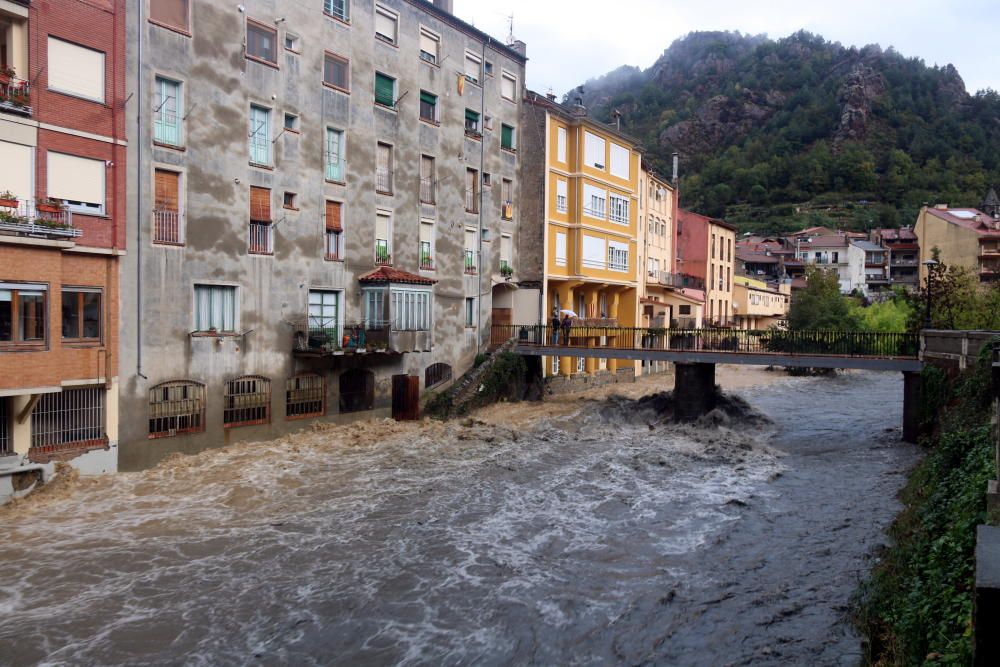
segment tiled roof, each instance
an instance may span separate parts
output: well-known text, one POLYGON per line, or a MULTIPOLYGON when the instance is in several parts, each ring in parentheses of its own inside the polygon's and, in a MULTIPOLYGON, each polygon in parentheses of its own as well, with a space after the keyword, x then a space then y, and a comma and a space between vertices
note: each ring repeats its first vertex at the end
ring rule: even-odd
POLYGON ((847 247, 851 240, 845 236, 835 235, 816 237, 810 241, 801 243, 801 249, 816 248, 832 248, 847 247))
POLYGON ((404 284, 433 285, 438 281, 429 278, 389 267, 380 267, 363 275, 358 280, 362 283, 389 283, 404 284))
POLYGON ((936 208, 927 208, 927 213, 947 222, 970 230, 982 236, 989 236, 1000 235, 1000 230, 991 226, 997 224, 992 217, 976 209, 970 208, 957 208, 941 209, 936 208))
POLYGON ((738 250, 736 256, 738 260, 745 262, 760 264, 776 264, 780 261, 776 256, 763 253, 747 252, 738 250))

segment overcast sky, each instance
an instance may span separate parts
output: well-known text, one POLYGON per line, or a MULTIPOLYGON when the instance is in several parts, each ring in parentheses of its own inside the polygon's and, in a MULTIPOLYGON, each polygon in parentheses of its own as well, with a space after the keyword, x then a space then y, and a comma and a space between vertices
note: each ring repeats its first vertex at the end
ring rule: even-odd
POLYGON ((738 0, 558 0, 455 0, 455 14, 502 40, 508 36, 508 16, 514 15, 514 36, 528 43, 528 87, 544 94, 551 87, 559 96, 578 84, 625 64, 648 68, 675 39, 696 30, 733 30, 779 38, 804 29, 846 46, 879 43, 884 49, 890 45, 906 57, 920 57, 929 65, 955 64, 970 93, 986 87, 1000 89, 1000 0, 768 0, 762 4, 738 0))

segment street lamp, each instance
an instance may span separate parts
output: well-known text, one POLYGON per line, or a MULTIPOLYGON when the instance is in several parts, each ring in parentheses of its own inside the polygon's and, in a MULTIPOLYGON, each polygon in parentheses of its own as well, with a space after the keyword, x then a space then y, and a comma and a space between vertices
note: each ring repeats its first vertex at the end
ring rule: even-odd
POLYGON ((934 268, 939 265, 939 261, 932 259, 928 259, 921 263, 927 268, 926 309, 924 323, 924 329, 930 329, 931 325, 932 285, 933 275, 934 268))

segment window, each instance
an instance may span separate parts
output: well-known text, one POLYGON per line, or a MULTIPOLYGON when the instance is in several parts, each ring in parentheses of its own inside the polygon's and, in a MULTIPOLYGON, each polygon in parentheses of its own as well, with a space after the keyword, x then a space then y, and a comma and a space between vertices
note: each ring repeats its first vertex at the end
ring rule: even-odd
POLYGON ((514 127, 502 123, 501 128, 501 147, 506 150, 515 151, 515 131, 514 127))
POLYGON ((324 0, 324 12, 329 15, 342 21, 348 22, 350 18, 350 0, 324 0))
POLYGON ((561 179, 556 181, 556 209, 558 213, 567 213, 568 209, 568 185, 567 181, 561 179))
POLYGON ((156 169, 154 175, 155 197, 153 213, 153 243, 175 245, 179 245, 184 243, 183 227, 179 208, 180 196, 180 173, 162 169, 156 169))
POLYGON ((71 211, 93 215, 103 215, 105 206, 105 175, 107 167, 104 160, 97 160, 50 151, 47 155, 48 186, 47 191, 50 197, 64 200, 71 211))
POLYGON ((482 180, 484 187, 492 187, 492 174, 489 172, 484 172, 482 180))
POLYGON ((190 381, 171 381, 157 385, 149 390, 149 438, 170 437, 185 433, 203 432, 205 428, 205 386, 201 383, 190 381))
POLYGON ((557 127, 557 161, 561 163, 567 163, 567 130, 563 127, 557 127))
POLYGON ((478 112, 470 109, 466 109, 465 114, 465 128, 466 134, 477 137, 481 136, 480 115, 478 112))
POLYGON ((464 270, 466 274, 472 275, 476 275, 477 271, 477 237, 476 230, 466 228, 464 235, 464 270))
POLYGON ((296 193, 288 192, 283 192, 283 208, 288 209, 294 210, 298 210, 297 195, 296 193))
POLYGON ((394 45, 397 43, 397 37, 398 15, 394 12, 380 5, 375 5, 375 37, 384 42, 394 45))
POLYGON ((349 60, 343 57, 329 52, 325 52, 324 57, 324 84, 345 92, 349 92, 350 88, 350 73, 349 60))
POLYGON ((270 380, 260 376, 243 376, 226 382, 224 397, 224 428, 270 423, 270 403, 271 397, 270 380))
POLYGON ((297 419, 322 416, 325 414, 325 377, 315 374, 305 374, 286 379, 286 419, 297 419))
POLYGON ((331 128, 327 128, 327 142, 325 158, 326 170, 326 180, 337 182, 344 182, 344 135, 343 131, 331 128))
POLYGON ((154 102, 154 142, 175 146, 182 145, 181 124, 181 83, 161 77, 156 77, 155 81, 154 102))
POLYGON ((501 272, 509 271, 511 267, 512 255, 512 237, 507 234, 501 234, 500 257, 500 264, 501 272))
POLYGON ((613 241, 609 241, 608 250, 608 261, 609 269, 613 271, 628 271, 628 260, 629 250, 628 245, 613 241))
POLYGON ((100 289, 95 288, 62 289, 62 339, 67 340, 75 340, 95 342, 101 340, 101 321, 102 313, 101 306, 102 294, 100 289))
POLYGON ((475 297, 467 297, 465 300, 465 327, 470 328, 475 327, 475 297))
POLYGON ((287 113, 287 111, 284 115, 284 129, 287 131, 297 133, 299 132, 299 118, 295 114, 287 113))
POLYGON ((420 110, 419 108, 420 119, 433 123, 438 122, 437 111, 437 96, 422 90, 420 93, 420 110))
POLYGON ((435 387, 451 380, 453 376, 453 371, 450 365, 443 363, 436 363, 429 366, 425 370, 425 389, 429 389, 435 387))
POLYGON ((338 344, 340 343, 339 331, 340 323, 340 292, 329 290, 310 290, 308 296, 308 326, 310 334, 323 333, 331 340, 338 344))
POLYGON ((149 8, 150 14, 150 20, 185 32, 189 31, 189 0, 150 0, 149 8))
POLYGON ((466 195, 465 208, 468 213, 478 213, 479 207, 478 171, 474 169, 467 169, 465 186, 466 188, 466 195))
POLYGON ((390 293, 390 305, 393 331, 429 331, 431 327, 431 294, 429 290, 406 289, 393 288, 390 293))
POLYGON ((512 180, 504 178, 501 183, 501 195, 502 205, 501 216, 503 220, 513 220, 513 185, 512 180))
POLYGON ((43 344, 46 337, 46 302, 47 286, 42 284, 0 283, 0 345, 25 343, 30 344, 43 344))
POLYGON ((31 447, 37 451, 54 452, 87 447, 104 447, 107 442, 105 427, 105 402, 107 392, 103 386, 72 389, 65 389, 59 392, 43 394, 31 414, 31 447))
POLYGON ((419 243, 420 243, 419 252, 419 268, 423 270, 434 270, 434 225, 433 221, 427 220, 420 220, 419 243))
POLYGON ((233 286, 197 285, 193 286, 195 291, 195 332, 206 332, 235 333, 238 322, 237 311, 237 288, 233 286))
POLYGON ((602 137, 585 131, 585 165, 601 170, 605 169, 606 151, 606 142, 602 137))
POLYGON ((47 65, 48 89, 102 103, 105 99, 105 53, 80 46, 49 36, 48 41, 47 65))
POLYGON ((611 161, 610 170, 612 175, 622 179, 630 180, 630 162, 631 154, 629 149, 612 142, 611 145, 611 161))
POLYGON ((277 66, 276 46, 277 42, 277 30, 247 18, 246 53, 248 58, 259 60, 277 66))
POLYGON ((389 144, 378 142, 377 147, 376 180, 376 191, 383 194, 392 194, 393 190, 393 147, 389 144))
POLYGON ((516 99, 517 80, 516 76, 504 70, 501 77, 501 97, 510 101, 515 101, 516 99))
POLYGON ((382 288, 366 288, 362 289, 365 312, 365 328, 384 327, 386 321, 384 316, 385 306, 385 290, 382 288))
POLYGON ((440 45, 440 36, 427 28, 420 26, 420 38, 419 42, 420 50, 420 59, 431 64, 438 64, 440 45))
POLYGON ((560 374, 560 357, 556 356, 551 357, 551 374, 556 375, 560 374))
POLYGON ((342 223, 342 202, 327 201, 325 208, 325 259, 335 261, 341 259, 341 237, 343 232, 342 223))
POLYGON ((14 194, 21 200, 34 199, 36 191, 34 185, 35 163, 35 151, 33 147, 0 140, 0 179, 4 184, 3 188, 14 194))
POLYGON ((479 57, 469 52, 466 52, 465 57, 465 77, 467 81, 478 84, 481 79, 481 68, 482 62, 479 57))
POLYGON ((375 243, 375 261, 376 265, 391 265, 392 261, 391 230, 391 213, 387 211, 376 211, 376 218, 375 243))
POLYGON ((250 164, 262 166, 271 166, 271 130, 270 126, 271 110, 260 106, 250 105, 249 138, 250 164))
POLYGON ((567 256, 567 234, 562 232, 556 232, 555 253, 555 262, 557 266, 566 266, 567 256))
POLYGON ((248 234, 248 253, 252 254, 267 255, 273 254, 273 220, 271 214, 271 190, 266 188, 250 187, 250 212, 248 234))
POLYGON ((494 67, 493 63, 489 61, 484 61, 484 71, 485 75, 490 77, 494 75, 494 67))
POLYGON ((391 108, 395 107, 396 95, 395 91, 396 81, 395 79, 384 74, 376 72, 374 88, 375 92, 375 104, 381 106, 391 108))
POLYGON ((606 219, 606 203, 607 193, 605 190, 589 184, 584 184, 584 214, 594 218, 606 219))
POLYGON ((421 155, 420 178, 421 178, 420 187, 420 200, 422 203, 435 204, 435 158, 427 155, 421 155))
POLYGON ((284 44, 285 49, 294 53, 299 53, 301 40, 298 36, 290 33, 285 33, 284 44))
POLYGON ((583 239, 583 254, 582 263, 584 267, 605 269, 607 256, 605 239, 584 234, 583 239))
POLYGON ((610 206, 610 212, 609 219, 613 222, 620 224, 628 225, 630 221, 629 210, 629 198, 614 194, 609 194, 610 206))

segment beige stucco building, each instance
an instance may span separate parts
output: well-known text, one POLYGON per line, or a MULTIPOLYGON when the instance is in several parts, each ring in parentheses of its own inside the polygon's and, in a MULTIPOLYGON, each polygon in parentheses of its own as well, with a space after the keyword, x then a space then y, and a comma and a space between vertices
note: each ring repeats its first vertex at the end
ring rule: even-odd
POLYGON ((776 289, 770 286, 764 281, 736 275, 733 279, 733 325, 739 329, 759 330, 785 326, 790 307, 791 281, 781 282, 776 289))
POLYGON ((944 205, 922 208, 914 228, 920 247, 920 279, 922 283, 926 279, 927 267, 922 263, 934 257, 935 252, 939 253, 937 259, 948 266, 961 266, 974 270, 982 283, 1000 279, 1000 220, 976 209, 968 208, 949 208, 944 205))

